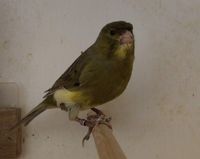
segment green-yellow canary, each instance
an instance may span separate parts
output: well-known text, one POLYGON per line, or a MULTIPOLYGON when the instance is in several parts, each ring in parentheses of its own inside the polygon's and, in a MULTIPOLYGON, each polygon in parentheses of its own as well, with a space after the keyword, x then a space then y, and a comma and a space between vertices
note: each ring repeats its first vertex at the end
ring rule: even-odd
POLYGON ((29 113, 18 123, 13 127, 16 127, 21 124, 27 125, 31 121, 38 115, 44 111, 51 108, 63 108, 63 105, 69 113, 69 120, 77 120, 79 111, 82 110, 89 109, 107 102, 115 98, 121 94, 125 89, 129 81, 132 72, 132 68, 134 59, 134 37, 132 31, 133 28, 131 24, 123 21, 117 21, 108 24, 104 26, 100 32, 98 37, 94 44, 81 54, 75 61, 60 77, 54 84, 51 88, 46 91, 46 95, 44 96, 44 100, 29 113))

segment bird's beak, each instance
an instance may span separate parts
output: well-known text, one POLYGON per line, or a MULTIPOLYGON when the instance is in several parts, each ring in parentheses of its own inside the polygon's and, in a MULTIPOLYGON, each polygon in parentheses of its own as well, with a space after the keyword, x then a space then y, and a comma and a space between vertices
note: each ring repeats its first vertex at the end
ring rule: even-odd
POLYGON ((120 45, 128 44, 132 44, 133 42, 133 34, 129 31, 127 30, 121 34, 119 39, 120 45))

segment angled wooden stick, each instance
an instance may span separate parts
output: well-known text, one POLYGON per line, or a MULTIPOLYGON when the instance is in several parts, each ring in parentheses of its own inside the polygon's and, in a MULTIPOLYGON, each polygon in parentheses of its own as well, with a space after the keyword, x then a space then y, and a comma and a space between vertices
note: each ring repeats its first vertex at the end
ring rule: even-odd
POLYGON ((107 126, 103 124, 98 124, 100 125, 95 126, 92 133, 93 135, 97 150, 99 155, 99 159, 126 159, 126 157, 119 145, 117 141, 113 135, 112 130, 107 126))

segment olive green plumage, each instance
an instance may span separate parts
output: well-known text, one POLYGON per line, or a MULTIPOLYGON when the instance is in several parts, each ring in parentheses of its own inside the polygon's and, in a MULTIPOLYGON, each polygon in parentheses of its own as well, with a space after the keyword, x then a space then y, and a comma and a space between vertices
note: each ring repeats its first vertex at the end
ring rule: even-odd
POLYGON ((122 21, 116 21, 108 24, 104 26, 94 44, 81 54, 75 61, 61 76, 54 84, 51 88, 47 90, 44 101, 35 108, 16 125, 23 123, 26 125, 39 114, 45 110, 51 108, 58 108, 61 103, 65 104, 69 111, 69 116, 72 121, 78 114, 79 110, 88 109, 99 105, 109 101, 117 97, 123 92, 127 85, 131 75, 134 58, 134 41, 132 33, 132 24, 122 21))

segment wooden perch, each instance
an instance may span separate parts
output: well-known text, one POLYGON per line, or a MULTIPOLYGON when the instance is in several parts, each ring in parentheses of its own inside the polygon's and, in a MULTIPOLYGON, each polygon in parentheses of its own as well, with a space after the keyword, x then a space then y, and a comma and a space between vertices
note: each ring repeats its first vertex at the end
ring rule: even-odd
POLYGON ((19 121, 21 117, 21 111, 19 108, 5 107, 0 107, 0 159, 8 159, 12 158, 13 159, 20 155, 21 151, 21 136, 22 138, 21 128, 19 128, 12 132, 7 132, 10 127, 15 123, 19 121))
POLYGON ((126 157, 119 145, 117 141, 113 135, 112 130, 107 126, 103 124, 98 124, 100 125, 95 126, 92 133, 93 135, 96 146, 99 156, 100 159, 126 159, 126 157))

